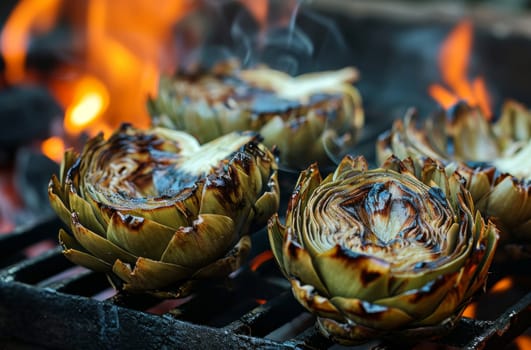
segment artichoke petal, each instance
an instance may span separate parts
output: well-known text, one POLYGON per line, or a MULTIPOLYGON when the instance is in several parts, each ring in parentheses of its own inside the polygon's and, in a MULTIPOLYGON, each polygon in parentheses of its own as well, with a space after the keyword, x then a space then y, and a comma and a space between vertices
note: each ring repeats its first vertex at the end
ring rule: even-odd
POLYGON ((526 204, 523 198, 527 197, 529 191, 515 184, 515 179, 510 176, 504 176, 501 181, 494 186, 488 196, 484 197, 477 202, 477 206, 480 210, 487 211, 494 217, 513 217, 517 220, 526 215, 529 215, 529 211, 523 213, 522 208, 529 209, 530 204, 526 204))
POLYGON ((283 244, 285 233, 285 227, 281 223, 279 219, 278 214, 274 214, 272 218, 268 221, 268 235, 271 248, 276 261, 280 268, 282 273, 287 277, 288 276, 283 263, 283 244))
POLYGON ((313 286, 304 284, 304 285, 298 280, 293 277, 290 281, 294 297, 301 303, 301 305, 311 312, 315 313, 320 316, 340 321, 345 321, 344 317, 338 309, 330 301, 330 300, 318 293, 313 286))
POLYGON ((372 303, 362 300, 354 298, 345 298, 336 296, 330 299, 330 302, 335 305, 337 309, 345 315, 347 319, 361 325, 371 328, 377 328, 383 330, 391 330, 399 328, 413 321, 414 317, 395 307, 382 306, 378 303, 372 303))
POLYGON ((94 271, 99 272, 108 273, 111 269, 111 265, 108 263, 90 254, 74 249, 66 249, 62 252, 64 256, 73 263, 87 268, 94 271))
POLYGON ((169 243, 161 258, 163 262, 189 267, 201 267, 213 262, 226 253, 235 242, 237 238, 233 220, 229 217, 215 214, 201 214, 194 222, 192 227, 183 227, 176 231, 169 243))
POLYGON ((210 264, 198 270, 192 277, 195 279, 202 279, 219 277, 223 277, 238 269, 243 263, 249 252, 251 247, 251 238, 247 235, 241 238, 238 242, 225 257, 221 258, 210 264))
POLYGON ((290 228, 288 228, 282 249, 283 260, 282 264, 288 277, 294 277, 306 283, 315 287, 317 292, 323 295, 328 295, 329 293, 315 270, 311 257, 307 250, 303 249, 299 243, 296 240, 290 228))
POLYGON ((120 259, 129 263, 133 263, 136 259, 136 257, 104 238, 88 229, 81 224, 76 213, 72 213, 71 220, 71 226, 74 236, 81 246, 82 246, 89 252, 102 260, 112 264, 116 259, 120 259))
POLYGON ((373 257, 354 253, 336 245, 331 249, 316 256, 314 260, 314 265, 324 285, 331 295, 349 298, 359 298, 368 301, 375 301, 387 295, 389 288, 390 265, 386 261, 373 257), (350 283, 345 283, 345 280, 350 281, 350 283))
POLYGON ((298 208, 305 206, 311 194, 314 190, 322 181, 321 175, 318 168, 317 164, 315 162, 309 166, 307 170, 302 171, 298 177, 297 184, 289 200, 286 215, 286 222, 293 222, 293 216, 295 213, 295 216, 299 215, 298 208))
POLYGON ((112 265, 92 255, 87 253, 83 247, 72 237, 67 233, 64 230, 60 229, 59 234, 59 242, 63 248, 63 255, 69 260, 75 264, 80 265, 95 271, 108 273, 110 271, 112 265))
POLYGON ((71 212, 62 197, 60 189, 60 185, 57 181, 57 176, 53 175, 48 187, 48 195, 50 204, 52 208, 59 217, 63 223, 70 227, 71 217, 71 212))
POLYGON ((380 299, 375 302, 379 305, 399 309, 416 319, 422 319, 431 314, 440 302, 454 286, 460 273, 458 272, 453 272, 453 273, 442 275, 433 280, 429 280, 425 285, 420 288, 409 290, 401 294, 390 297, 380 299))
POLYGON ((134 268, 118 259, 114 263, 112 269, 117 276, 125 282, 123 289, 127 291, 137 292, 147 290, 156 290, 176 283, 192 275, 194 270, 188 268, 172 264, 140 257, 135 263, 134 268))
POLYGON ((277 177, 277 173, 274 173, 271 178, 268 184, 269 191, 263 193, 256 201, 253 208, 254 210, 254 216, 253 220, 255 223, 255 225, 262 226, 270 217, 272 212, 276 213, 278 209, 279 205, 279 201, 278 201, 280 190, 278 181, 277 177))
POLYGON ((166 227, 171 228, 175 230, 183 226, 188 226, 190 223, 189 216, 185 211, 184 213, 182 208, 183 204, 179 203, 180 204, 174 204, 167 206, 161 206, 156 208, 150 209, 135 210, 127 211, 122 212, 136 216, 143 217, 152 222, 156 222, 166 227))
POLYGON ((76 212, 78 214, 78 218, 81 224, 86 227, 90 230, 101 236, 105 236, 106 229, 100 218, 99 211, 93 209, 89 202, 88 202, 75 193, 69 190, 69 207, 72 212, 76 212))
POLYGON ((109 225, 107 228, 107 239, 111 242, 136 256, 140 256, 152 259, 160 259, 170 241, 175 233, 175 229, 163 225, 147 218, 116 212, 112 217, 109 225))

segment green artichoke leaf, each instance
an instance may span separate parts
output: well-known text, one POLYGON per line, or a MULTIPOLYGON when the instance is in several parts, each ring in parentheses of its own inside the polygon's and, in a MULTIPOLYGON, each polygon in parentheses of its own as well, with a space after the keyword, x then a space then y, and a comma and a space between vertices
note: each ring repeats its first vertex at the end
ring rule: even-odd
POLYGON ((78 219, 82 225, 97 234, 101 236, 105 236, 106 229, 105 228, 106 224, 99 210, 93 207, 89 202, 82 198, 76 193, 70 190, 68 191, 69 199, 69 207, 71 212, 76 212, 78 219))
POLYGON ((82 246, 89 252, 99 258, 111 264, 117 259, 120 259, 129 263, 133 263, 137 257, 121 248, 103 237, 83 226, 79 221, 77 213, 72 213, 71 220, 71 227, 74 236, 81 246, 82 246))
POLYGON ((271 217, 271 213, 277 213, 279 205, 278 196, 280 190, 277 173, 276 173, 271 176, 270 180, 267 185, 270 190, 263 193, 256 201, 253 207, 254 214, 253 221, 260 223, 265 223, 271 217))
POLYGON ((102 272, 106 273, 110 271, 112 266, 111 264, 88 253, 86 251, 75 239, 62 229, 60 229, 59 234, 59 242, 63 249, 63 254, 72 262, 98 272, 102 272))
POLYGON ((378 258, 354 253, 337 245, 327 251, 317 255, 314 260, 314 264, 317 271, 330 295, 348 298, 360 298, 371 302, 380 299, 389 293, 390 264, 388 262, 378 258), (349 284, 344 282, 349 280, 349 284))
POLYGON ((48 190, 48 195, 50 204, 52 208, 61 220, 64 223, 68 226, 70 226, 71 220, 71 212, 67 206, 63 198, 66 198, 60 193, 62 193, 60 185, 57 181, 57 176, 53 175, 49 183, 48 190))
POLYGON ((301 305, 311 312, 315 313, 322 317, 326 317, 340 321, 345 321, 345 318, 329 299, 319 294, 312 285, 302 284, 297 278, 291 278, 290 281, 294 297, 301 303, 301 305))
POLYGON ((414 318, 399 308, 395 307, 382 306, 378 304, 368 302, 363 299, 349 298, 335 296, 329 300, 333 304, 350 320, 357 324, 372 328, 377 328, 383 330, 394 330, 414 321, 414 318))
POLYGON ((288 277, 286 270, 283 263, 283 245, 285 233, 285 227, 281 223, 279 219, 278 214, 275 213, 268 222, 268 236, 271 248, 273 255, 279 266, 281 271, 284 275, 284 276, 288 277))
POLYGON ((183 227, 176 231, 168 244, 166 250, 162 253, 161 261, 192 268, 204 266, 223 256, 226 251, 235 244, 238 237, 233 220, 229 217, 217 214, 200 214, 194 222, 192 227, 183 227))
POLYGON ((160 259, 170 241, 175 234, 176 230, 155 221, 143 217, 127 214, 123 214, 117 211, 112 217, 107 229, 106 237, 111 242, 136 256, 140 256, 156 260, 160 259))
POLYGON ((201 268, 191 277, 194 279, 201 279, 223 277, 228 275, 240 267, 243 263, 251 248, 251 238, 247 235, 242 237, 238 242, 224 257, 217 260, 212 263, 201 268))
POLYGON ((385 306, 389 308, 396 308, 406 313, 415 319, 422 319, 433 313, 435 309, 443 299, 455 285, 459 276, 459 271, 443 275, 436 278, 428 280, 423 286, 417 289, 410 289, 400 294, 395 295, 376 300, 375 303, 381 306, 385 306))
POLYGON ((311 257, 307 250, 303 249, 290 228, 288 228, 282 249, 283 261, 282 266, 284 266, 286 273, 289 277, 294 277, 305 282, 315 287, 317 292, 323 295, 329 295, 329 292, 321 280, 316 271, 311 257))
POLYGON ((140 257, 134 264, 134 268, 118 259, 113 264, 112 270, 119 278, 125 282, 123 289, 126 291, 134 291, 157 290, 172 285, 192 275, 194 270, 189 268, 169 263, 162 262, 140 257))

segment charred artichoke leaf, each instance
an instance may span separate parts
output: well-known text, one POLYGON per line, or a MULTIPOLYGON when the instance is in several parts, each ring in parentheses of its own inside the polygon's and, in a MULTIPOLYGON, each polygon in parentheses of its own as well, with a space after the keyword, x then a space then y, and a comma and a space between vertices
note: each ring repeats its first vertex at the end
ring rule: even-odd
POLYGON ((300 169, 317 160, 322 164, 332 164, 353 148, 358 141, 364 118, 360 94, 352 85, 359 75, 356 69, 349 67, 334 71, 327 71, 305 74, 293 77, 283 72, 263 66, 242 70, 236 65, 221 63, 209 70, 191 73, 180 73, 173 77, 165 77, 161 80, 158 97, 148 100, 148 107, 154 124, 188 132, 204 143, 222 135, 233 131, 252 130, 260 133, 264 138, 264 145, 279 148, 281 165, 289 169, 300 169))
POLYGON ((192 136, 183 132, 161 128, 138 130, 129 125, 124 125, 106 140, 101 135, 89 140, 80 154, 67 150, 62 166, 60 177, 53 175, 48 188, 51 206, 70 229, 71 235, 61 230, 59 237, 65 256, 76 263, 95 270, 107 273, 115 285, 124 290, 150 293, 157 296, 182 296, 183 291, 191 291, 192 280, 225 277, 240 266, 250 248, 249 230, 261 228, 278 209, 279 195, 276 160, 273 154, 261 144, 259 136, 251 132, 229 134, 201 146, 192 136))
POLYGON ((301 173, 289 203, 284 224, 275 216, 269 221, 268 232, 274 256, 284 275, 290 280, 294 296, 307 309, 318 316, 319 327, 327 337, 345 344, 352 344, 376 337, 392 337, 405 331, 409 337, 441 335, 453 326, 467 303, 484 285, 498 240, 498 230, 492 222, 485 222, 476 209, 460 175, 456 173, 447 176, 445 167, 434 161, 417 162, 409 158, 402 162, 396 157, 387 158, 382 168, 369 169, 367 161, 362 157, 353 158, 347 155, 338 166, 335 172, 322 179, 315 164, 301 173))

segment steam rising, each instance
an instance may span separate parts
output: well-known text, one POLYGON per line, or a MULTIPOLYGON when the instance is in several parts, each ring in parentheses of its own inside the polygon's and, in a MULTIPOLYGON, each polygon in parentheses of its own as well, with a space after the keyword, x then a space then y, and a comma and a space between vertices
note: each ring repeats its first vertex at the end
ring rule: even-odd
MULTIPOLYGON (((195 31, 195 48, 190 48, 189 37, 178 36, 181 56, 180 63, 183 68, 193 67, 199 62, 203 65, 209 66, 224 59, 237 58, 245 69, 262 63, 272 68, 294 75, 310 71, 339 68, 349 64, 350 52, 339 30, 334 21, 314 12, 309 9, 305 0, 259 0, 267 3, 259 3, 268 10, 263 13, 251 10, 251 6, 257 6, 258 0, 242 1, 209 1, 197 16, 188 23, 195 31), (197 36, 198 26, 203 28, 197 36), (256 18, 263 15, 265 18, 256 18), (247 4, 248 8, 241 4, 247 4)), ((183 33, 182 25, 177 32, 183 33)))

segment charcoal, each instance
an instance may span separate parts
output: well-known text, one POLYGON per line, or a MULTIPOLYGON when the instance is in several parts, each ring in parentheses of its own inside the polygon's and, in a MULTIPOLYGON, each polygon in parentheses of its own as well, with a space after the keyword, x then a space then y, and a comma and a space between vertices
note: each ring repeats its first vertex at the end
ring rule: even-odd
POLYGON ((61 118, 62 114, 61 108, 47 89, 43 87, 20 85, 0 90, 0 126, 0 148, 4 151, 11 151, 25 144, 28 144, 35 140, 44 139, 50 136, 50 125, 55 118, 61 118))

